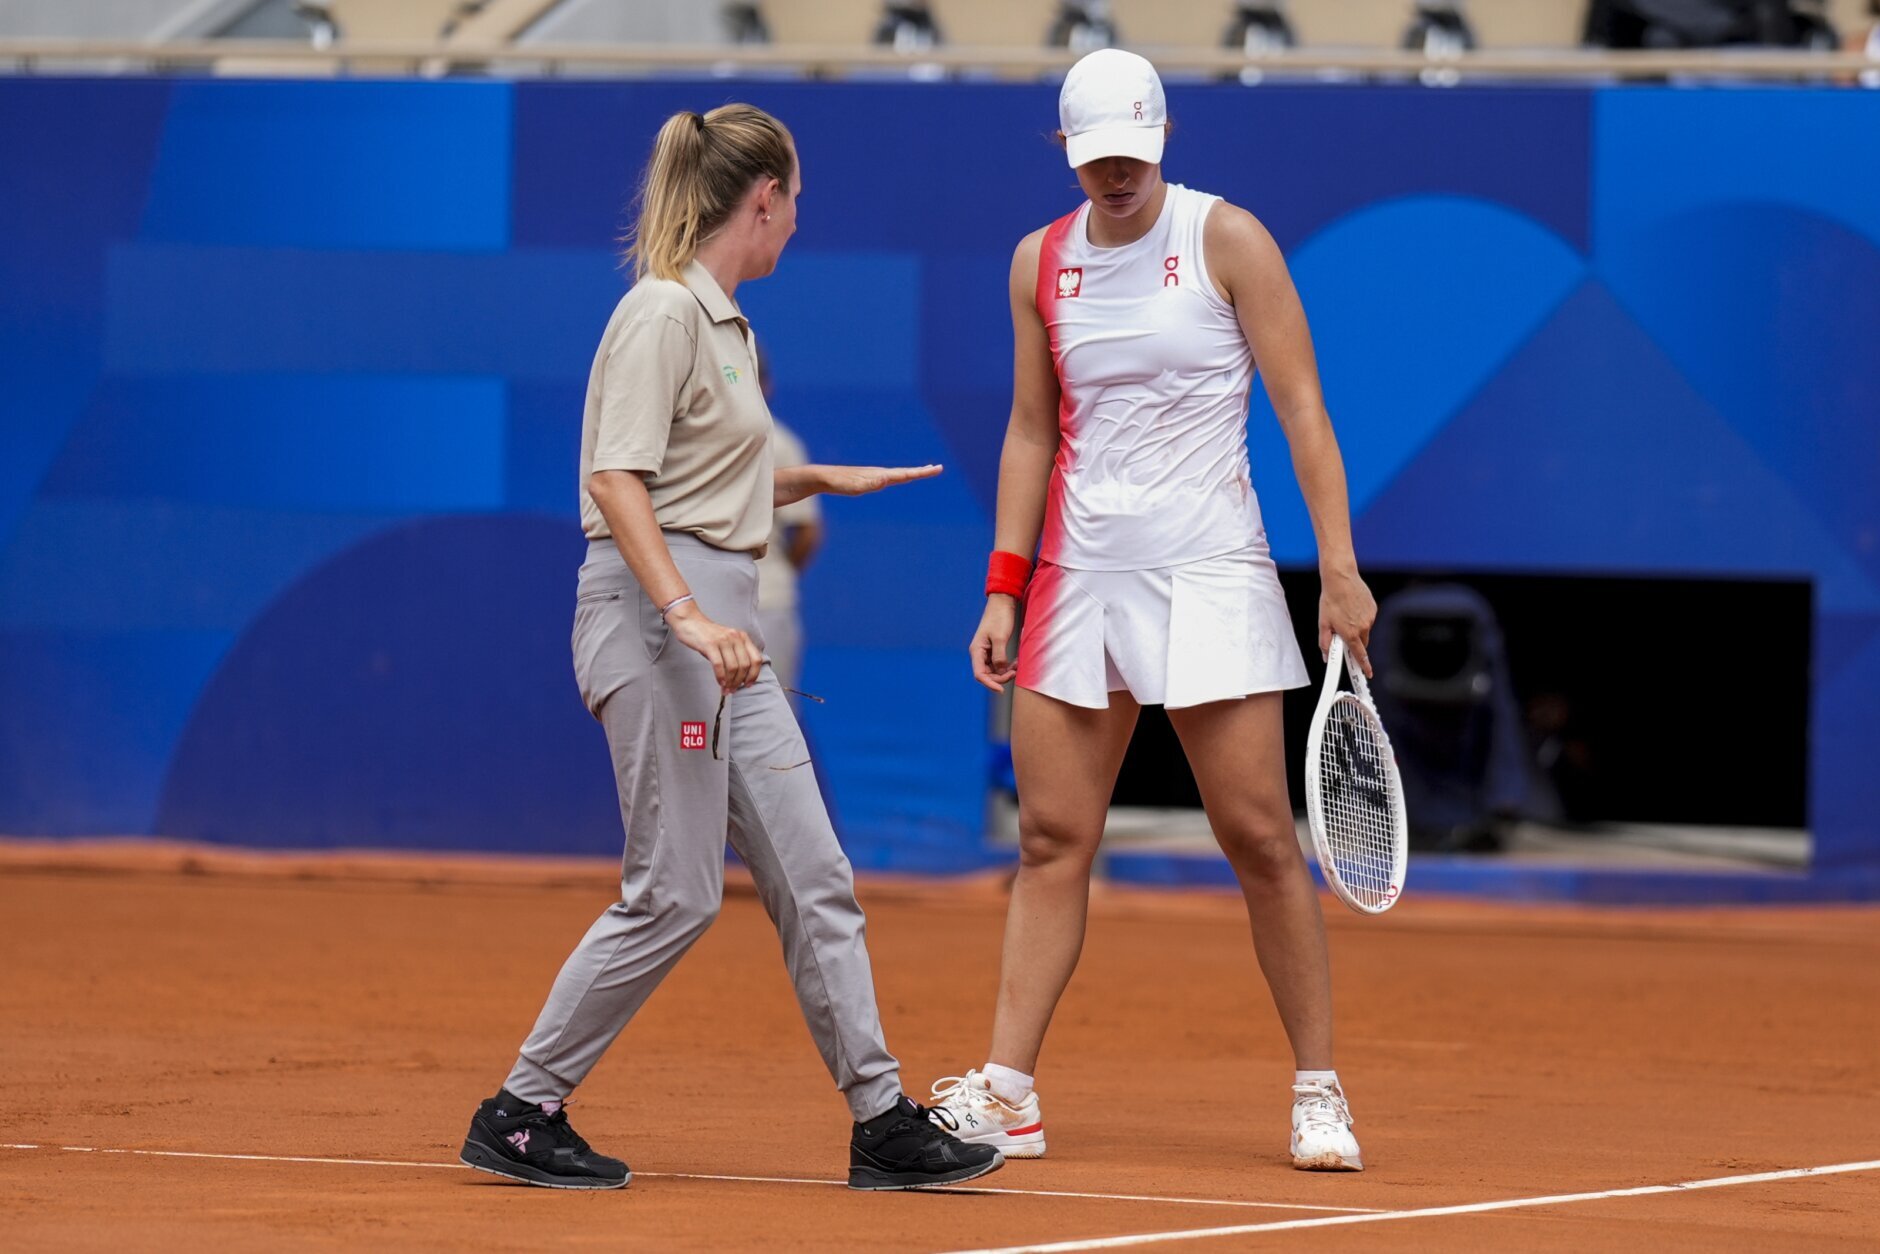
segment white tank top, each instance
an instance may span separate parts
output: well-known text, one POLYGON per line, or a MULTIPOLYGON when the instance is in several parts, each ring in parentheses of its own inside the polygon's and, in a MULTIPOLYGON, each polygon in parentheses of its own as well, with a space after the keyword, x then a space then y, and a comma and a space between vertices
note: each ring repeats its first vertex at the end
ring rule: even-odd
POLYGON ((1251 484, 1245 431, 1253 356, 1233 309, 1214 286, 1203 255, 1204 220, 1217 198, 1170 183, 1159 219, 1144 237, 1118 248, 1100 248, 1087 241, 1088 202, 1047 229, 1040 255, 1036 303, 1048 335, 1060 388, 1060 442, 1049 492, 1040 557, 1075 570, 1130 570, 1166 567, 1238 551, 1264 537, 1259 508, 1251 484))

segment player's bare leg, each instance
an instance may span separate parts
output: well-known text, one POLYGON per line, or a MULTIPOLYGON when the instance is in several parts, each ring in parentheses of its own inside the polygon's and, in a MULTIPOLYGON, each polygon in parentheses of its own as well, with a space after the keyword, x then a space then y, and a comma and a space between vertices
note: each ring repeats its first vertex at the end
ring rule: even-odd
POLYGON ((1318 894, 1300 849, 1286 785, 1281 696, 1276 692, 1168 712, 1196 779, 1211 826, 1236 875, 1248 908, 1256 953, 1297 1061, 1292 1152, 1297 1167, 1348 1170, 1360 1168, 1357 1144, 1350 1134, 1350 1113, 1333 1071, 1333 1018, 1329 958, 1318 894))
POLYGON ((1108 709, 1082 709, 1022 688, 1014 693, 1012 742, 1020 799, 1021 858, 1008 909, 992 1044, 985 1070, 946 1077, 934 1085, 934 1097, 957 1118, 961 1140, 996 1146, 1006 1158, 1042 1158, 1046 1149, 1040 1103, 1029 1082, 1052 1014, 1078 962, 1085 931, 1091 866, 1102 835, 1113 787, 1140 708, 1126 692, 1112 692, 1108 709))
POLYGON ((1300 1070, 1330 1069, 1333 1065, 1333 1031, 1329 960, 1318 894, 1300 849, 1286 783, 1280 694, 1264 694, 1168 712, 1195 776, 1211 827, 1232 866, 1248 906, 1257 955, 1300 1070))
POLYGON ((1004 936, 1000 984, 989 1062, 1032 1073, 1054 1009, 1076 966, 1084 939, 1092 863, 1102 835, 1114 785, 1140 709, 1127 692, 1111 692, 1109 709, 1095 710, 1073 706, 1030 690, 1018 689, 1014 695, 1012 742, 1019 796, 1020 864, 1013 886, 1004 936))

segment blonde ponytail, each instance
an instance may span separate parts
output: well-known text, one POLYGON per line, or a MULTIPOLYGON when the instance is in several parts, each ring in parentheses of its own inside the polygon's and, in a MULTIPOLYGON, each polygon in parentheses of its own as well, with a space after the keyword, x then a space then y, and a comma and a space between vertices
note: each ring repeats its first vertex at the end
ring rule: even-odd
POLYGON ((626 257, 632 261, 636 281, 647 276, 677 280, 705 240, 721 227, 753 183, 761 178, 775 178, 787 188, 795 171, 791 134, 777 119, 752 105, 733 103, 703 114, 684 112, 672 115, 659 130, 637 194, 635 220, 626 237, 626 257))

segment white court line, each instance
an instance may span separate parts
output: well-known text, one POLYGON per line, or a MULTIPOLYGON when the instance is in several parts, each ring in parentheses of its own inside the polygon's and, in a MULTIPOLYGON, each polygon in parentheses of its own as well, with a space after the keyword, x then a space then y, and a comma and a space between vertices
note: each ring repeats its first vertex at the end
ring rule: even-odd
MULTIPOLYGON (((1216 1206, 1300 1210, 1357 1214, 1378 1214, 1385 1213, 1377 1208, 1339 1207, 1306 1204, 1148 1195, 1132 1195, 960 1185, 939 1187, 941 1191, 953 1193, 991 1194, 1216 1206)), ((737 1176, 688 1173, 634 1172, 635 1176, 747 1182, 810 1184, 846 1187, 846 1181, 802 1178, 737 1176)))
POLYGON ((320 1164, 450 1169, 468 1170, 463 1164, 455 1163, 264 1155, 133 1149, 122 1149, 67 1145, 57 1146, 29 1144, 0 1144, 0 1149, 30 1150, 55 1149, 67 1152, 111 1154, 198 1159, 320 1164))
MULTIPOLYGON (((216 1160, 468 1170, 462 1163, 202 1152, 0 1143, 0 1149, 26 1150, 55 1149, 67 1152, 216 1160)), ((1146 1195, 1123 1195, 1103 1193, 964 1186, 949 1186, 947 1192, 1069 1198, 1329 1212, 1366 1215, 1384 1213, 1372 1208, 1338 1207, 1307 1204, 1146 1195)), ((846 1187, 845 1181, 811 1178, 634 1171, 636 1177, 755 1183, 774 1183, 846 1187)))
POLYGON ((1869 1161, 1695 1180, 1671 1184, 1504 1200, 1492 1202, 1188 1230, 1162 1232, 950 1252, 954 1254, 1058 1254, 1219 1237, 1418 1218, 1437 1217, 1566 1204, 1587 1201, 1651 1195, 1843 1173, 1880 1170, 1880 1160, 1869 1161))

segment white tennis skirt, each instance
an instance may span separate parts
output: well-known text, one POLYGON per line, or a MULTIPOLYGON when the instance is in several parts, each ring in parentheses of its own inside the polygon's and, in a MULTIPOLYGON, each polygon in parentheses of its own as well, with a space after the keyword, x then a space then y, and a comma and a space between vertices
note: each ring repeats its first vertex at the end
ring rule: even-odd
POLYGON ((1027 589, 1017 672, 1018 685, 1075 706, 1106 709, 1112 691, 1128 691, 1138 703, 1180 708, 1307 685, 1308 677, 1275 566, 1263 541, 1227 555, 1160 569, 1113 571, 1074 570, 1041 562, 1027 589))

